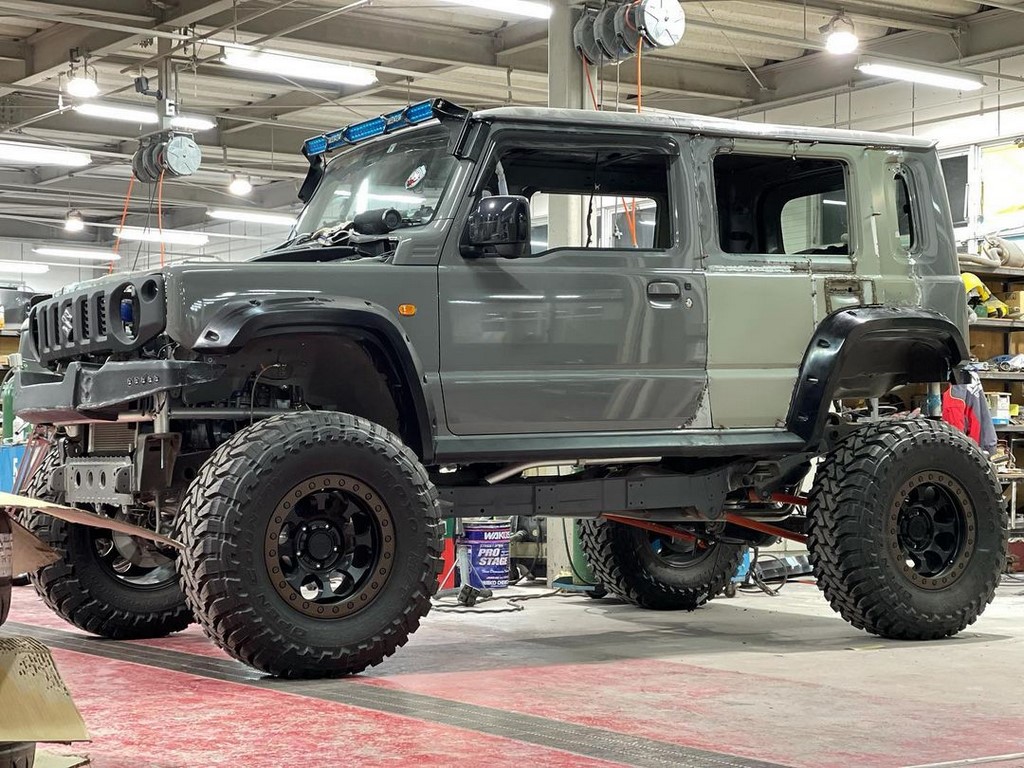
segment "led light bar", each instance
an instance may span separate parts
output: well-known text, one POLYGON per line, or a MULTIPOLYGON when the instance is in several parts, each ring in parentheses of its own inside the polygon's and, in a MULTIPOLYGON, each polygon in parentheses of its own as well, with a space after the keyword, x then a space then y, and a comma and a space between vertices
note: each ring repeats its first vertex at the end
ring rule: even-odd
POLYGON ((467 110, 442 99, 434 99, 415 104, 374 118, 347 126, 326 134, 308 139, 303 146, 302 152, 308 158, 331 152, 343 146, 354 144, 437 118, 459 118, 464 119, 471 113, 467 110))

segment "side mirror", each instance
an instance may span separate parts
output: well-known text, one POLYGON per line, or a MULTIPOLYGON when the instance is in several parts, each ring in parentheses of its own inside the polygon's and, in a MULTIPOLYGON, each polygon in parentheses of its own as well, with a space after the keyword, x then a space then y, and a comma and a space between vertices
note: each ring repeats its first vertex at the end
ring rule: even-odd
POLYGON ((529 255, 531 231, 529 202, 527 198, 520 196, 490 196, 482 199, 476 209, 469 215, 465 241, 461 250, 465 257, 495 256, 506 258, 517 258, 529 255))

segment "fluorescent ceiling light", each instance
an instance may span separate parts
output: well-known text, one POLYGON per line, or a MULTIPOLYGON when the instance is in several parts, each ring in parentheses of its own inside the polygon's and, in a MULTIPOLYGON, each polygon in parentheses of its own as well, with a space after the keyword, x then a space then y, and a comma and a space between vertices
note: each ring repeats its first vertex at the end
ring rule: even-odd
POLYGON ((120 259, 120 256, 112 251, 83 249, 57 246, 40 246, 33 248, 33 253, 43 256, 61 258, 72 258, 84 260, 99 261, 116 261, 120 259))
POLYGON ((212 218, 233 221, 284 226, 292 226, 295 222, 295 217, 289 215, 250 210, 213 209, 208 211, 208 215, 212 218))
POLYGON ((362 86, 368 86, 378 82, 375 70, 349 64, 333 63, 267 51, 255 51, 236 49, 224 49, 223 62, 230 67, 271 74, 294 79, 301 80, 362 86))
POLYGON ((88 153, 32 144, 12 142, 0 142, 0 163, 11 163, 29 165, 46 165, 70 167, 81 167, 87 165, 91 162, 91 157, 88 153))
POLYGON ((216 127, 216 123, 211 119, 206 117, 196 116, 179 115, 171 119, 171 127, 193 131, 201 131, 210 130, 216 127))
POLYGON ((970 73, 930 66, 897 62, 871 58, 864 58, 857 64, 856 69, 866 75, 904 81, 957 90, 977 90, 983 88, 985 83, 981 76, 970 73))
POLYGON ((492 11, 504 15, 514 15, 542 19, 549 19, 552 13, 551 7, 546 3, 533 0, 444 0, 445 2, 492 11))
POLYGON ((847 206, 847 202, 842 200, 826 199, 822 200, 822 202, 827 205, 840 206, 847 206))
POLYGON ((149 242, 190 246, 205 246, 209 241, 209 237, 202 233, 177 230, 164 230, 133 227, 117 228, 114 235, 124 240, 149 242))
POLYGON ((159 118, 155 110, 141 107, 122 106, 95 102, 88 102, 74 106, 74 111, 87 116, 143 124, 155 124, 159 122, 159 118))
MULTIPOLYGON (((414 204, 425 203, 426 197, 413 194, 391 194, 369 193, 364 196, 369 199, 384 202, 414 204)), ((347 190, 335 190, 334 195, 344 197, 351 197, 352 193, 347 190)))
POLYGON ((29 274, 42 274, 48 272, 49 268, 48 265, 32 262, 0 260, 0 272, 15 272, 29 274))

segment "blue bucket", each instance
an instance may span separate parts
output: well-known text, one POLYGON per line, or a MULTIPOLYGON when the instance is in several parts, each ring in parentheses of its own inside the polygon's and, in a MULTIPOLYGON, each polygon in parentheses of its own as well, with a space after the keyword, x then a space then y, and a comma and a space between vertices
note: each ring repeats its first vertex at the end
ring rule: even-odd
POLYGON ((467 548, 469 567, 469 584, 475 588, 503 589, 509 586, 509 555, 512 526, 510 517, 497 520, 483 519, 463 519, 463 536, 461 541, 467 548))

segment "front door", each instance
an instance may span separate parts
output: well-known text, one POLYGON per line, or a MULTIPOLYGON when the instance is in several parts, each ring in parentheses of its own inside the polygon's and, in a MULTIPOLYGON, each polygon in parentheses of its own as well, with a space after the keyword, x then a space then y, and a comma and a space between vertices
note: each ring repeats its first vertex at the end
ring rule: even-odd
POLYGON ((607 134, 573 134, 571 142, 534 130, 507 128, 496 132, 468 207, 487 194, 523 195, 531 200, 532 256, 518 259, 465 258, 454 234, 442 260, 439 276, 441 381, 448 429, 454 435, 474 435, 675 429, 702 425, 702 404, 706 381, 706 290, 684 236, 693 229, 688 207, 679 203, 686 181, 675 138, 652 134, 644 141, 607 134), (584 226, 563 239, 565 211, 575 208, 583 212, 584 226))

